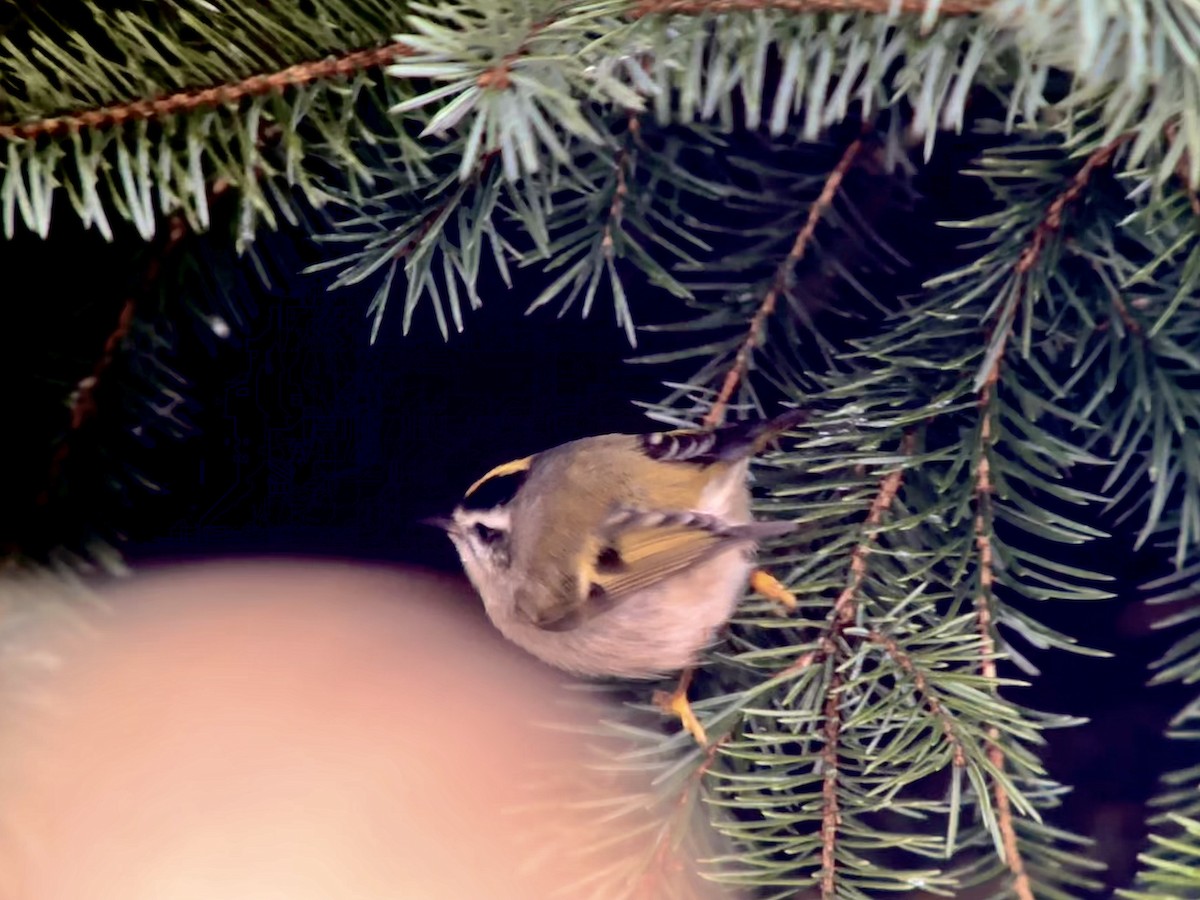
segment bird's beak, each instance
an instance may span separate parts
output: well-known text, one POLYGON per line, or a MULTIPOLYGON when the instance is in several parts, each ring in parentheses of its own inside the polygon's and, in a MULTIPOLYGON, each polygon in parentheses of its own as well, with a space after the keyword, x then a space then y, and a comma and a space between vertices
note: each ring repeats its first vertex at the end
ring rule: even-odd
POLYGON ((444 516, 433 516, 419 520, 420 524, 430 526, 448 532, 456 531, 456 522, 452 518, 444 516))

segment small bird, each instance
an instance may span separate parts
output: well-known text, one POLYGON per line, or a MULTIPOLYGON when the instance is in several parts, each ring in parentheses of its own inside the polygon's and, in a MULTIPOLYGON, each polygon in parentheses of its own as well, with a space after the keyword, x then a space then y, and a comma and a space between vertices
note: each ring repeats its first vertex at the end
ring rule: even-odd
POLYGON ((749 460, 774 438, 806 418, 802 411, 790 411, 778 417, 705 430, 679 430, 636 435, 610 434, 583 438, 493 468, 471 486, 449 518, 426 520, 446 530, 492 622, 505 637, 551 665, 582 675, 648 679, 684 669, 678 689, 658 699, 702 745, 708 739, 685 698, 693 664, 732 615, 747 584, 791 610, 796 599, 774 578, 753 568, 758 542, 794 530, 794 523, 753 521, 747 480, 749 460))

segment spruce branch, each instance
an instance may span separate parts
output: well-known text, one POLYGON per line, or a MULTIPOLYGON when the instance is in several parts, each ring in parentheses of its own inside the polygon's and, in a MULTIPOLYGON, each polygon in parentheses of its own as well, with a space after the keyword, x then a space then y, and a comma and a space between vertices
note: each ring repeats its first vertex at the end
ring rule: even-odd
MULTIPOLYGON (((328 177, 337 182, 364 177, 359 141, 406 140, 381 111, 401 98, 377 70, 407 50, 386 39, 401 22, 401 11, 382 0, 289 0, 246 6, 218 0, 174 0, 170 5, 134 0, 115 11, 90 0, 52 15, 39 8, 21 14, 0 38, 6 52, 0 55, 0 193, 5 233, 12 234, 17 222, 44 236, 61 190, 83 223, 112 239, 111 216, 132 222, 147 242, 161 223, 179 211, 197 232, 209 226, 208 185, 227 180, 241 198, 238 249, 249 246, 259 224, 298 223, 309 206, 321 206, 329 197, 328 177)), ((409 154, 418 158, 422 151, 409 139, 409 154)))
MULTIPOLYGON (((1120 320, 1129 334, 1140 340, 1144 338, 1144 329, 1142 324, 1134 317, 1120 292, 1114 290, 1111 295, 1112 304, 1120 320)), ((1101 323, 1106 325, 1109 323, 1101 323)))
MULTIPOLYGON (((1003 684, 995 663, 1002 652, 996 626, 1009 626, 1050 646, 1068 648, 1072 642, 1018 613, 995 595, 1005 586, 1035 597, 1106 596, 1071 583, 1090 575, 1001 540, 994 531, 1001 519, 1037 536, 1074 542, 1097 533, 1044 509, 1047 495, 1075 503, 1096 500, 1050 480, 1056 472, 1090 457, 1035 422, 1041 406, 1024 380, 1041 370, 1026 362, 1027 343, 1009 339, 1015 329, 1040 331, 1055 315, 1054 268, 1071 245, 1061 234, 1085 227, 1072 219, 1097 171, 1112 161, 1118 148, 1103 146, 1064 176, 1065 161, 1027 163, 1028 147, 1013 153, 1013 163, 985 163, 999 183, 1015 177, 1023 190, 986 221, 994 249, 969 266, 938 281, 957 287, 884 320, 879 337, 857 343, 828 377, 830 399, 845 399, 848 409, 832 418, 857 431, 871 423, 860 452, 875 452, 884 436, 928 420, 935 435, 958 432, 959 438, 925 449, 922 465, 910 468, 913 484, 905 499, 911 515, 940 523, 930 534, 890 528, 879 574, 841 583, 838 599, 864 589, 866 606, 853 615, 868 631, 849 630, 846 653, 860 637, 881 650, 892 672, 909 680, 939 748, 938 765, 969 776, 981 822, 963 846, 979 847, 990 834, 1010 892, 1023 899, 1063 884, 1085 884, 1090 862, 1069 851, 1070 868, 1053 861, 1054 845, 1066 839, 1040 824, 1039 810, 1052 806, 1062 789, 1047 780, 1030 748, 1040 729, 1072 723, 1023 711, 997 694, 1003 684), (950 673, 921 664, 922 648, 908 628, 884 623, 894 614, 881 596, 918 577, 944 583, 953 610, 969 595, 963 576, 973 570, 973 610, 967 617, 940 619, 932 607, 927 627, 968 628, 974 639, 956 631, 961 664, 979 698, 966 704, 943 688, 950 673), (972 352, 963 352, 964 333, 975 334, 981 343, 972 352), (975 419, 974 438, 950 422, 975 419), (961 372, 975 366, 975 385, 961 372)), ((866 561, 860 538, 844 544, 846 528, 816 519, 833 534, 838 557, 866 561)), ((946 853, 953 852, 960 797, 952 788, 946 853)), ((827 586, 826 570, 806 563, 795 578, 827 586)), ((990 861, 964 870, 959 878, 992 878, 990 861)), ((832 454, 820 471, 838 472, 847 464, 832 454)))
MULTIPOLYGON (((1049 241, 1062 230, 1067 211, 1082 198, 1090 180, 1097 170, 1109 164, 1115 153, 1134 136, 1130 133, 1117 137, 1092 152, 1070 180, 1067 187, 1055 197, 1031 232, 1028 243, 1020 253, 1000 297, 1006 299, 997 305, 997 312, 990 330, 989 346, 975 383, 981 409, 986 409, 994 398, 1000 379, 1000 370, 1010 336, 1016 327, 1018 309, 1038 296, 1039 288, 1034 285, 1032 273, 1042 259, 1049 241)), ((986 457, 980 457, 981 476, 986 480, 989 474, 986 457)), ((982 428, 989 429, 986 417, 982 428)))
MULTIPOLYGON (((656 15, 682 15, 695 16, 766 10, 775 10, 799 14, 828 12, 833 13, 855 13, 921 15, 928 13, 933 6, 933 0, 829 0, 639 0, 630 15, 635 18, 656 15)), ((987 10, 994 0, 944 0, 936 5, 938 16, 958 16, 978 14, 987 10)))
MULTIPOLYGON (((834 603, 832 615, 840 627, 847 627, 855 621, 856 600, 867 573, 868 560, 877 536, 877 529, 895 500, 903 481, 903 468, 897 468, 884 477, 862 525, 863 538, 851 551, 846 585, 838 596, 834 603)), ((904 456, 911 456, 915 446, 915 433, 909 430, 902 439, 900 451, 904 456)))
POLYGON ((0 140, 36 140, 43 137, 58 137, 83 131, 116 128, 141 120, 161 120, 198 110, 237 106, 247 99, 274 93, 278 94, 319 81, 338 79, 381 67, 414 51, 404 43, 393 43, 382 47, 356 50, 294 65, 270 73, 258 73, 221 84, 166 93, 144 100, 136 100, 18 123, 0 123, 0 140))
MULTIPOLYGON (((992 604, 994 592, 994 560, 991 537, 994 525, 992 502, 993 487, 990 476, 989 454, 992 446, 991 404, 998 378, 999 355, 980 393, 980 406, 983 411, 980 431, 975 482, 975 543, 978 556, 979 591, 975 603, 981 646, 980 672, 989 683, 996 685, 998 680, 992 604)), ((1000 779, 992 776, 991 785, 996 811, 996 819, 1002 842, 1005 863, 1012 874, 1014 891, 1019 900, 1035 900, 1020 848, 1009 792, 1000 779)), ((999 728, 992 726, 987 729, 988 756, 996 772, 1004 773, 1006 764, 1006 755, 1001 745, 999 728)))
POLYGON ((439 224, 444 224, 449 217, 448 213, 454 210, 462 200, 469 187, 481 183, 486 179, 489 169, 498 154, 494 151, 483 156, 478 166, 474 169, 468 182, 460 186, 458 190, 445 193, 443 199, 433 205, 419 217, 417 225, 404 242, 400 243, 390 252, 394 259, 400 262, 407 260, 439 224))
POLYGON ((945 740, 953 750, 952 761, 956 769, 964 769, 967 765, 967 756, 963 740, 958 734, 955 720, 931 688, 928 676, 903 649, 895 638, 873 629, 867 634, 867 640, 881 647, 897 666, 911 679, 914 686, 930 713, 939 720, 945 740))
MULTIPOLYGON (((191 233, 184 216, 176 214, 170 217, 166 238, 148 259, 137 289, 129 294, 123 303, 114 326, 105 339, 100 352, 90 372, 79 380, 66 401, 69 415, 65 432, 58 440, 49 463, 45 487, 40 491, 36 501, 39 506, 47 505, 69 456, 72 440, 98 414, 97 391, 134 326, 138 310, 139 300, 149 296, 157 286, 165 263, 177 255, 185 238, 191 233)), ((211 194, 214 199, 225 193, 229 186, 227 182, 219 182, 212 187, 211 194)))
POLYGON ((747 375, 753 353, 766 339, 766 324, 775 311, 779 297, 787 291, 797 264, 803 259, 822 217, 831 206, 847 174, 864 145, 865 138, 860 136, 849 144, 828 176, 820 193, 810 207, 807 216, 788 253, 778 266, 762 300, 750 321, 746 336, 736 351, 732 365, 726 373, 714 401, 702 420, 704 427, 714 427, 722 422, 732 396, 747 375))
MULTIPOLYGON (((40 507, 49 503, 51 494, 57 484, 70 452, 71 436, 80 431, 97 413, 96 392, 100 380, 111 364, 118 349, 127 336, 133 324, 137 304, 136 297, 131 295, 123 303, 114 328, 105 339, 102 350, 90 373, 79 380, 67 399, 69 414, 66 433, 59 439, 51 457, 46 478, 46 486, 40 491, 36 501, 40 507)), ((149 270, 157 268, 157 261, 152 260, 149 270)), ((173 230, 172 243, 175 236, 173 230)))
MULTIPOLYGON (((1193 215, 1200 219, 1200 196, 1191 177, 1193 169, 1189 151, 1185 148, 1179 155, 1175 168, 1175 174, 1184 189, 1193 215)), ((1179 131, 1180 127, 1178 119, 1172 119, 1166 126, 1165 135, 1169 144, 1175 144, 1180 138, 1179 131)))
POLYGON ((335 268, 341 270, 329 286, 334 289, 361 282, 381 271, 382 275, 367 311, 372 320, 370 340, 377 338, 397 275, 403 272, 404 290, 402 329, 407 334, 424 297, 429 299, 441 335, 448 337, 451 324, 460 333, 464 326, 464 305, 475 310, 483 304, 476 285, 481 268, 489 258, 504 281, 510 282, 509 261, 518 258, 517 250, 499 233, 494 212, 506 196, 516 204, 521 200, 499 174, 498 152, 486 152, 465 179, 457 174, 458 157, 452 146, 430 156, 418 170, 407 171, 385 151, 373 169, 375 183, 389 187, 378 197, 365 201, 354 191, 339 191, 333 195, 335 209, 345 211, 346 217, 335 222, 335 230, 322 238, 329 242, 353 245, 350 251, 311 266, 305 271, 313 273, 335 268))
POLYGON ((915 437, 905 436, 896 454, 867 479, 873 489, 853 494, 855 544, 867 547, 851 559, 853 547, 843 547, 835 556, 842 588, 853 588, 834 612, 835 597, 803 596, 804 619, 825 611, 816 633, 776 644, 760 631, 752 636, 767 645, 738 655, 736 669, 719 668, 713 675, 741 686, 735 691, 699 704, 719 703, 719 710, 706 724, 735 720, 723 733, 720 754, 706 781, 708 807, 751 810, 751 815, 719 818, 713 823, 743 849, 715 860, 717 880, 776 889, 770 896, 790 896, 811 877, 814 891, 824 898, 864 896, 886 884, 891 891, 921 885, 950 889, 954 882, 936 870, 906 870, 891 856, 883 874, 871 853, 902 850, 933 859, 944 855, 940 839, 911 830, 936 807, 918 796, 905 797, 883 787, 894 774, 904 783, 931 774, 958 757, 956 744, 945 737, 958 700, 951 693, 942 697, 926 676, 945 662, 921 661, 916 654, 945 651, 946 630, 926 630, 909 616, 924 616, 917 605, 880 600, 878 590, 893 587, 902 532, 911 527, 906 514, 894 514, 915 437), (857 621, 890 614, 887 623, 905 638, 889 636, 894 653, 878 654, 892 665, 870 663, 876 645, 857 621), (906 753, 890 764, 883 759, 928 732, 941 747, 931 754, 923 747, 912 762, 906 753), (879 830, 874 817, 897 810, 912 817, 893 831, 879 830), (896 678, 923 684, 925 694, 900 691, 889 685, 896 678), (890 535, 875 571, 873 550, 883 534, 890 535), (885 710, 877 718, 864 716, 863 706, 880 704, 885 710), (930 643, 903 650, 901 640, 930 643), (865 749, 871 745, 882 748, 877 760, 865 749), (794 784, 794 790, 780 791, 780 783, 794 784), (870 579, 863 577, 864 566, 874 570, 870 579), (780 668, 780 658, 793 660, 780 668))
MULTIPOLYGON (((632 168, 632 158, 628 141, 619 148, 612 165, 615 182, 607 217, 604 222, 601 244, 601 250, 606 258, 611 260, 614 256, 614 232, 620 228, 622 220, 628 188, 627 179, 627 169, 632 168)), ((635 112, 629 111, 627 129, 631 138, 635 139, 639 133, 640 123, 635 112)))
MULTIPOLYGON (((1039 261, 1051 236, 1062 229, 1065 214, 1069 207, 1078 202, 1084 194, 1090 180, 1097 170, 1110 164, 1115 154, 1122 146, 1136 137, 1135 133, 1129 132, 1118 136, 1091 153, 1071 180, 1068 187, 1051 202, 1042 220, 1035 229, 1031 241, 1018 259, 1015 270, 1018 275, 1026 275, 1039 261)), ((998 357, 994 365, 998 365, 998 357)))
POLYGON ((1193 896, 1200 887, 1200 819, 1177 814, 1171 814, 1163 818, 1175 829, 1173 835, 1152 834, 1150 838, 1151 848, 1138 856, 1144 867, 1138 874, 1138 889, 1120 890, 1117 895, 1125 900, 1177 900, 1177 898, 1193 896))
POLYGON ((421 119, 422 137, 445 137, 462 133, 460 177, 466 177, 482 152, 500 151, 505 176, 511 183, 540 171, 546 158, 558 166, 569 166, 574 156, 567 147, 575 140, 600 147, 606 138, 594 125, 587 100, 627 108, 641 108, 641 96, 613 79, 598 76, 591 64, 599 44, 615 41, 611 4, 580 9, 560 0, 498 0, 478 11, 466 0, 456 0, 438 5, 415 3, 406 17, 409 33, 400 37, 418 51, 385 69, 388 75, 399 80, 419 79, 441 84, 390 107, 393 115, 415 114, 421 119))
POLYGON ((670 871, 679 864, 675 861, 679 846, 679 835, 687 828, 692 804, 702 791, 705 779, 717 761, 721 748, 729 742, 732 736, 731 732, 711 742, 701 751, 699 762, 683 779, 673 799, 668 799, 669 810, 662 827, 658 829, 649 862, 641 879, 644 886, 654 890, 656 877, 670 871))
MULTIPOLYGON (((825 743, 822 753, 823 770, 821 833, 821 900, 834 900, 837 896, 837 847, 841 819, 838 795, 838 757, 842 724, 840 704, 842 681, 839 667, 835 665, 828 684, 823 712, 825 717, 824 729, 825 743)), ((879 526, 895 499, 903 480, 903 467, 898 467, 883 478, 862 525, 863 538, 851 552, 845 587, 834 602, 827 631, 821 642, 821 654, 827 657, 839 657, 845 629, 853 625, 857 618, 859 593, 867 571, 868 558, 879 526)), ((902 442, 901 453, 911 455, 915 437, 909 432, 902 442)), ((847 169, 854 156, 848 151, 843 156, 847 169)), ((861 144, 860 139, 851 145, 856 154, 861 144)), ((832 189, 827 202, 832 199, 832 189)))
MULTIPOLYGON (((1200 603, 1200 473, 1196 426, 1200 419, 1200 394, 1197 390, 1200 367, 1200 309, 1195 302, 1200 243, 1193 192, 1181 175, 1177 190, 1159 196, 1139 195, 1137 211, 1124 220, 1123 234, 1136 249, 1100 258, 1098 265, 1115 310, 1112 326, 1104 336, 1119 365, 1111 379, 1126 389, 1096 405, 1097 420, 1106 424, 1116 462, 1111 480, 1114 507, 1124 506, 1123 518, 1146 508, 1138 543, 1150 540, 1165 550, 1174 547, 1171 572, 1142 586, 1152 606, 1167 605, 1171 611, 1157 618, 1155 628, 1176 630, 1175 640, 1152 665, 1151 686, 1172 683, 1194 686, 1200 681, 1200 603)), ((1200 891, 1200 843, 1196 817, 1200 815, 1200 768, 1194 763, 1162 775, 1160 793, 1151 800, 1149 844, 1142 855, 1134 889, 1118 892, 1123 897, 1150 900, 1190 896, 1200 891)), ((1200 697, 1194 697, 1171 718, 1166 735, 1174 741, 1194 743, 1200 734, 1200 697)))
MULTIPOLYGON (((1054 198, 1033 230, 1029 242, 1016 259, 1008 303, 998 306, 985 365, 977 379, 978 405, 981 417, 975 454, 974 499, 974 541, 977 558, 979 590, 974 601, 981 644, 980 674, 991 684, 998 685, 994 603, 996 562, 993 546, 995 518, 991 455, 995 447, 994 420, 1002 366, 1009 336, 1016 325, 1017 310, 1027 294, 1029 275, 1041 261, 1049 240, 1063 229, 1065 214, 1083 195, 1093 174, 1100 168, 1109 164, 1115 154, 1133 135, 1126 134, 1109 141, 1090 154, 1062 192, 1054 198)), ((1020 848, 1009 791, 999 777, 992 776, 991 785, 1005 863, 1012 876, 1012 888, 1019 900, 1034 900, 1033 889, 1020 848)), ((992 726, 987 730, 988 756, 996 772, 1003 773, 1007 763, 999 728, 992 726)))
MULTIPOLYGON (((1193 186, 1200 177, 1188 105, 1196 84, 1178 36, 1194 25, 1194 12, 1172 1, 1147 16, 1147 28, 1134 34, 1111 10, 1080 12, 1073 0, 737 0, 572 3, 565 0, 507 0, 475 10, 473 0, 403 9, 375 0, 349 6, 335 0, 283 0, 266 8, 226 9, 214 21, 209 3, 182 0, 166 14, 147 3, 125 16, 85 2, 86 30, 77 32, 46 18, 6 38, 9 58, 0 75, 12 98, 0 134, 10 149, 4 167, 5 227, 18 217, 44 234, 51 204, 41 201, 64 186, 82 220, 107 232, 112 207, 150 237, 156 214, 184 210, 192 227, 206 227, 202 182, 223 176, 244 192, 247 215, 239 243, 248 244, 259 219, 270 225, 280 213, 267 198, 281 186, 299 186, 310 203, 325 203, 329 188, 311 174, 312 164, 331 162, 348 177, 369 180, 358 142, 375 140, 354 106, 365 95, 397 113, 416 113, 427 136, 448 134, 461 124, 468 139, 460 145, 463 177, 476 165, 478 153, 500 148, 510 181, 546 164, 570 168, 573 140, 604 141, 584 107, 653 109, 660 123, 718 117, 728 126, 740 105, 746 125, 780 134, 801 119, 808 139, 857 110, 867 117, 883 107, 904 110, 914 133, 925 135, 927 154, 938 128, 962 130, 968 100, 975 87, 1004 91, 1013 111, 1032 121, 1046 106, 1046 77, 1055 66, 1078 74, 1081 86, 1060 105, 1071 117, 1111 90, 1100 111, 1112 133, 1125 132, 1142 110, 1151 116, 1131 155, 1136 162, 1152 150, 1154 134, 1179 147, 1164 164, 1193 186), (281 159, 254 159, 252 124, 266 117, 282 127, 281 159), (1050 52, 1045 35, 1076 30, 1093 52, 1074 59, 1050 52), (1130 63, 1127 82, 1094 71, 1090 61, 1113 54, 1130 63), (84 37, 96 29, 110 37, 115 52, 102 52, 84 37), (414 79, 444 83, 412 98, 414 79), (778 79, 766 75, 769 58, 783 64, 778 79), (406 20, 412 33, 384 42, 406 20), (374 78, 383 66, 394 78, 374 78)), ((415 159, 427 150, 400 122, 383 127, 415 159)))
POLYGON ((1188 0, 1098 0, 1084 4, 1073 0, 995 0, 990 9, 991 17, 1010 30, 1028 75, 1018 81, 1014 105, 1036 116, 1052 107, 1082 113, 1085 119, 1098 112, 1099 141, 1106 142, 1125 132, 1137 131, 1124 164, 1132 169, 1153 161, 1152 181, 1159 186, 1175 176, 1181 158, 1189 160, 1184 183, 1200 187, 1200 130, 1196 126, 1196 99, 1200 94, 1200 74, 1195 51, 1200 30, 1200 8, 1188 0), (1045 77, 1034 73, 1054 69, 1071 74, 1073 83, 1065 96, 1052 98, 1045 89, 1045 77))
POLYGON ((831 676, 825 692, 823 735, 825 744, 821 752, 822 770, 822 786, 821 843, 820 866, 821 870, 820 893, 822 900, 835 900, 837 893, 838 868, 837 855, 839 832, 842 822, 838 795, 839 751, 842 724, 840 704, 842 683, 842 676, 835 670, 831 676))

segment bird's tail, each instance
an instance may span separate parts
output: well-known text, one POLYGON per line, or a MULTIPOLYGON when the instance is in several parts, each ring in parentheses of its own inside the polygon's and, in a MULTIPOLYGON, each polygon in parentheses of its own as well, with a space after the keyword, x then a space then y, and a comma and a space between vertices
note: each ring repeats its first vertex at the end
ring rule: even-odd
POLYGON ((750 420, 730 424, 714 429, 688 429, 644 435, 643 444, 646 453, 656 459, 694 462, 704 464, 742 459, 761 452, 773 439, 806 419, 809 415, 803 410, 790 410, 772 419, 750 420))

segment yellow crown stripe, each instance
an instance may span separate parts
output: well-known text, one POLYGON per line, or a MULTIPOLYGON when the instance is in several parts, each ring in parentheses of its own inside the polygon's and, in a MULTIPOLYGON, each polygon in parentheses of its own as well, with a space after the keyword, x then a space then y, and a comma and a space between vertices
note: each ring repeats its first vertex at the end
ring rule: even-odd
POLYGON ((467 490, 464 495, 464 499, 469 496, 485 483, 493 478, 519 473, 528 470, 531 466, 534 457, 532 455, 524 458, 505 463, 497 466, 475 481, 467 490))

